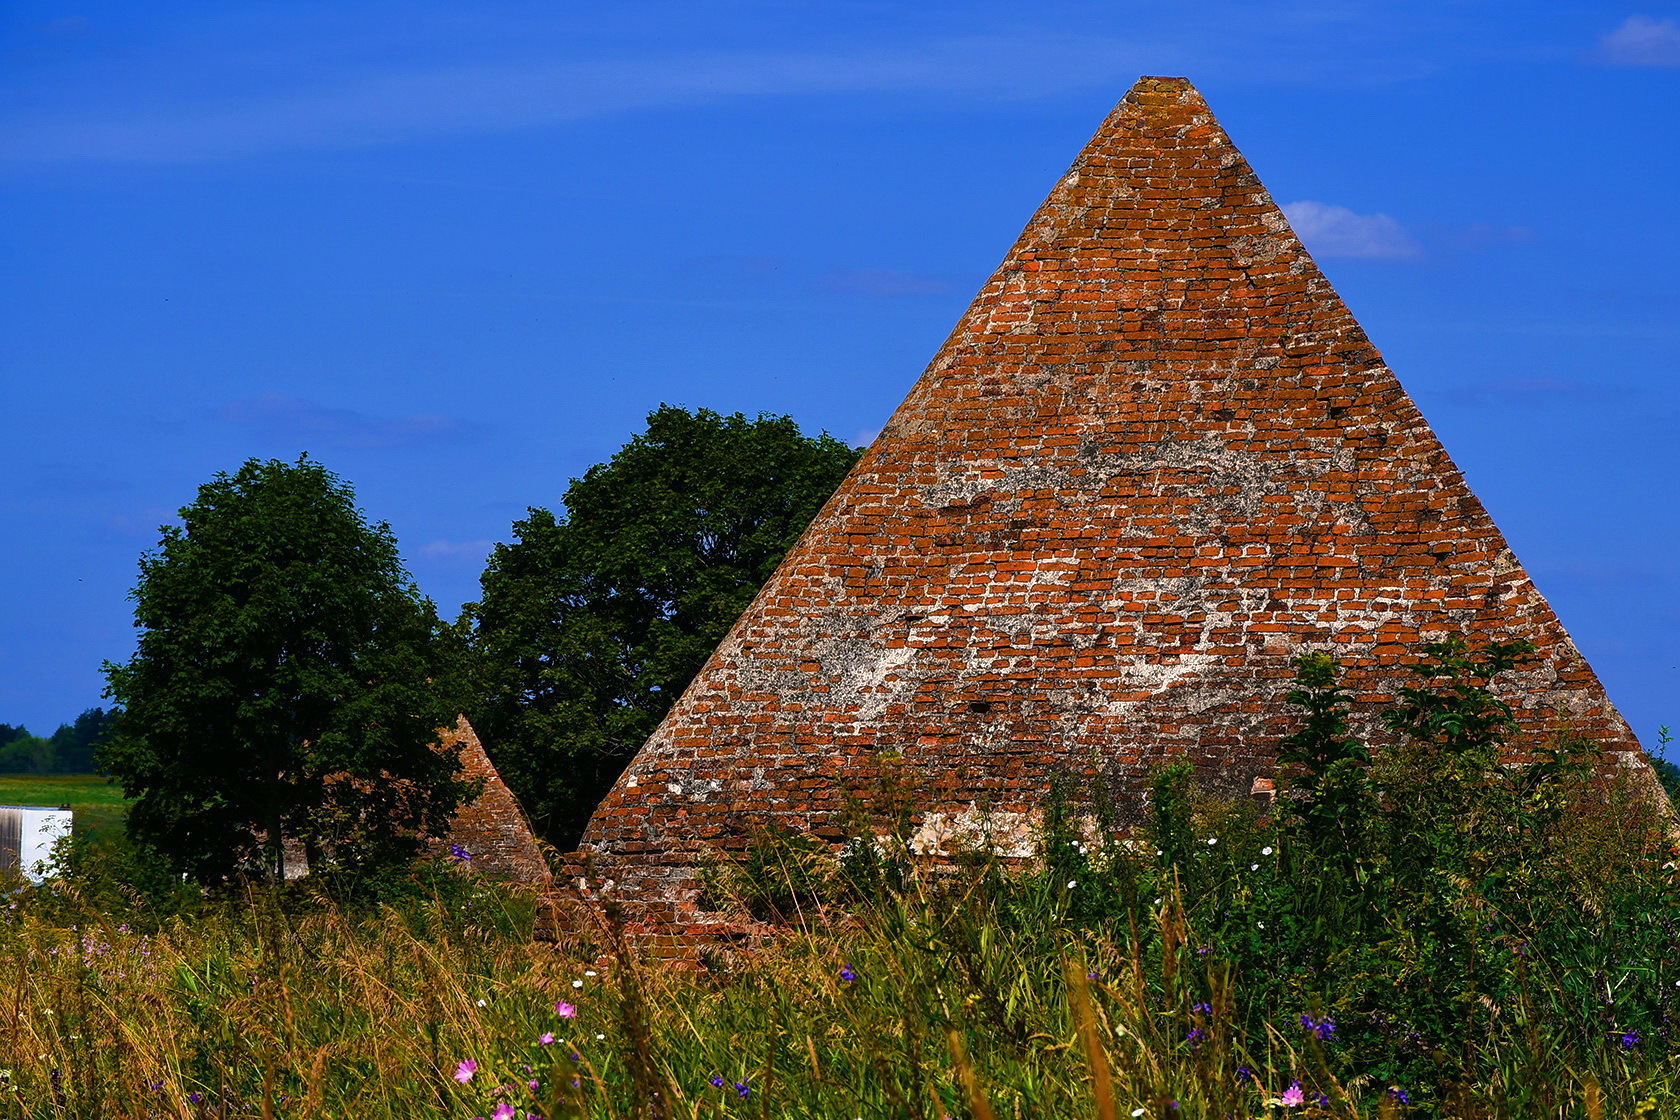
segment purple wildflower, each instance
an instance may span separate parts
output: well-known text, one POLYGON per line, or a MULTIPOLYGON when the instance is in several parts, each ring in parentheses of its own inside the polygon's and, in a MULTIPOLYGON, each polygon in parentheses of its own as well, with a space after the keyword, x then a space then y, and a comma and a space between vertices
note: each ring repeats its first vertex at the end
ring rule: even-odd
POLYGON ((725 1083, 721 1076, 715 1075, 709 1079, 709 1082, 713 1087, 721 1089, 725 1083))
POLYGON ((1390 1087, 1388 1091, 1391 1098, 1397 1103, 1403 1105, 1407 1105, 1411 1104, 1408 1092, 1401 1087, 1390 1087))
POLYGON ((1637 1031, 1629 1029, 1622 1034, 1620 1038, 1620 1044, 1623 1051, 1627 1051, 1631 1050, 1638 1044, 1640 1037, 1637 1031))
POLYGON ((1207 1038, 1206 1033, 1198 1026, 1193 1026, 1185 1033, 1185 1039, 1193 1049, 1199 1046, 1201 1042, 1207 1038))
POLYGON ((854 982, 858 979, 858 975, 848 963, 840 969, 839 974, 840 979, 848 983, 854 982))
POLYGON ((739 1099, 744 1099, 748 1098, 750 1091, 749 1086, 743 1082, 737 1082, 732 1085, 739 1099))
POLYGON ((1320 1040, 1329 1040, 1335 1029, 1335 1024, 1332 1018, 1327 1016, 1321 1019, 1317 1019, 1310 1015, 1303 1014, 1299 1018, 1301 1026, 1320 1040))
POLYGON ((451 857, 458 862, 465 862, 470 861, 472 857, 469 851, 465 847, 458 843, 452 843, 450 850, 451 857))
POLYGON ((1203 1001, 1193 1005, 1192 1010, 1207 1015, 1212 1015, 1212 1006, 1207 1002, 1203 1001))

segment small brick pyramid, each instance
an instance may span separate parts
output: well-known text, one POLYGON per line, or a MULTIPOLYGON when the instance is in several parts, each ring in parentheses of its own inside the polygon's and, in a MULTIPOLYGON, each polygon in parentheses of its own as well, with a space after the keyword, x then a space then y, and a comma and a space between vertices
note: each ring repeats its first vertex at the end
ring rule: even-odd
MULTIPOLYGON (((709 850, 736 848, 755 821, 821 833, 832 826, 842 786, 866 786, 883 751, 900 753, 905 776, 928 792, 917 839, 931 850, 983 817, 992 832, 1026 844, 1032 812, 1056 772, 1105 772, 1135 784, 1167 756, 1193 758, 1200 785, 1243 795, 1274 771, 1276 743, 1295 723, 1282 699, 1298 652, 1332 651, 1362 701, 1391 696, 1418 644, 1454 633, 1535 641, 1540 659, 1506 684, 1527 731, 1564 726, 1601 742, 1622 765, 1643 766, 1635 738, 1422 417, 1188 80, 1146 76, 1127 94, 1054 189, 874 443, 628 768, 592 819, 582 845, 593 877, 647 906, 650 921, 694 922, 695 868, 709 850)), ((1372 705, 1360 705, 1366 734, 1378 734, 1372 705)))
POLYGON ((448 833, 438 846, 446 855, 454 844, 468 852, 473 870, 521 883, 546 884, 553 878, 515 797, 498 774, 469 722, 462 715, 454 728, 440 729, 440 739, 445 748, 458 747, 462 776, 468 780, 483 779, 481 795, 457 809, 448 833))

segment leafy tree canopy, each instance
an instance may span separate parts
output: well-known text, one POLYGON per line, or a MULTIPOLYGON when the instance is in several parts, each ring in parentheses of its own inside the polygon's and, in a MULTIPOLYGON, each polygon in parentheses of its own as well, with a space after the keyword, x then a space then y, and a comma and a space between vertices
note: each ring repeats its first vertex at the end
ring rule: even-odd
POLYGON ((130 662, 106 665, 109 695, 121 704, 113 734, 96 759, 136 799, 127 819, 131 836, 157 849, 177 869, 206 882, 255 871, 278 877, 282 836, 303 841, 313 869, 361 870, 413 854, 420 833, 441 833, 462 792, 456 757, 439 749, 436 731, 454 716, 448 646, 433 609, 408 579, 388 525, 366 523, 348 485, 306 456, 293 463, 253 460, 201 487, 195 502, 180 511, 182 525, 164 527, 159 549, 142 557, 140 580, 131 595, 140 638, 130 662))
POLYGON ((496 546, 482 581, 482 600, 465 608, 479 656, 480 698, 475 723, 495 754, 499 771, 520 797, 538 829, 560 848, 574 847, 595 806, 851 467, 860 453, 828 435, 804 437, 789 417, 728 415, 663 406, 650 414, 646 431, 570 485, 564 496, 565 517, 537 508, 514 526, 515 542, 496 546))

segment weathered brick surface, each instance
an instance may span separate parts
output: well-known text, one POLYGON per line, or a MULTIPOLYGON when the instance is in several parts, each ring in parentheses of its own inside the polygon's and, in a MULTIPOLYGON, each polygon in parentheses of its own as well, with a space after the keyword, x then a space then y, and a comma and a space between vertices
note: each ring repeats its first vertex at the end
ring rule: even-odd
MULTIPOLYGON (((1630 731, 1444 450, 1195 90, 1181 78, 1140 79, 1060 181, 885 428, 593 816, 583 844, 596 877, 655 917, 693 928, 693 868, 708 848, 737 846, 750 819, 818 830, 831 822, 842 784, 867 784, 878 752, 893 751, 930 791, 921 824, 956 821, 967 811, 1029 814, 1056 770, 1105 771, 1135 780, 1167 755, 1192 757, 1202 783, 1244 796, 1273 771, 1275 745, 1291 721, 1282 699, 1294 653, 1331 650, 1364 701, 1390 694, 1419 643, 1457 632, 1535 640, 1541 659, 1511 684, 1508 697, 1535 734, 1562 720, 1640 766, 1630 731)), ((1374 735, 1372 704, 1359 715, 1374 735)))
POLYGON ((468 721, 462 715, 454 728, 440 729, 440 738, 445 748, 459 746, 462 775, 467 779, 483 779, 483 792, 473 801, 461 807, 453 817, 448 835, 438 845, 439 852, 448 853, 450 844, 459 844, 472 856, 472 868, 486 874, 505 877, 517 882, 543 884, 553 878, 515 797, 502 780, 468 721))

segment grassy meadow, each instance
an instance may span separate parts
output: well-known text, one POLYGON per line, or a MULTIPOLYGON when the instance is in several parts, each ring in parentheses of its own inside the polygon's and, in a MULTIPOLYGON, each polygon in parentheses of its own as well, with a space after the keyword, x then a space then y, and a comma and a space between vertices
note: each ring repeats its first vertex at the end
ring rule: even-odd
POLYGON ((125 805, 121 786, 100 775, 0 775, 0 804, 57 808, 67 804, 74 813, 73 828, 78 835, 119 835, 125 805))
MULTIPOLYGON (((108 828, 76 836, 44 886, 7 885, 0 919, 0 1118, 334 1118, 968 1120, 1329 1117, 1680 1118, 1680 858, 1671 806, 1653 784, 1564 732, 1527 746, 1523 766, 1500 761, 1512 721, 1482 685, 1513 647, 1475 662, 1454 645, 1435 646, 1450 688, 1403 690, 1391 721, 1403 740, 1369 750, 1349 737, 1330 662, 1306 656, 1290 701, 1306 711, 1300 731, 1280 743, 1286 791, 1273 808, 1199 793, 1188 761, 1166 763, 1150 775, 1145 819, 1123 819, 1099 772, 1067 776, 1041 804, 1036 860, 1003 861, 980 839, 939 865, 909 858, 918 795, 894 755, 846 801, 844 845, 765 827, 705 869, 701 905, 740 935, 700 946, 685 966, 645 960, 610 902, 556 945, 531 940, 537 899, 452 861, 421 863, 371 880, 198 886, 108 828)), ((47 780, 48 800, 119 809, 108 786, 47 780)))
POLYGON ((1356 1067, 1370 1021, 1307 996, 1281 1001, 1265 977, 1244 975, 1177 896, 1140 902, 1134 926, 1074 921, 1066 887, 1035 875, 1004 883, 981 870, 844 913, 813 909, 762 947, 716 955, 695 969, 641 967, 607 929, 560 947, 529 942, 530 899, 456 873, 429 899, 378 911, 349 911, 326 900, 266 893, 204 904, 147 928, 76 914, 74 897, 27 901, 5 915, 0 955, 11 989, 0 1013, 0 1115, 23 1117, 790 1117, 1009 1118, 1155 1116, 1680 1116, 1680 1079, 1667 1041, 1584 1040, 1543 998, 1511 1000, 1495 1033, 1472 1020, 1447 1054, 1424 1059, 1443 1076, 1412 1075, 1402 1084, 1356 1067), (1477 1076, 1459 1078, 1469 1054, 1477 1076))
MULTIPOLYGON (((452 864, 424 866, 382 902, 334 900, 304 884, 211 894, 112 892, 83 872, 16 894, 0 913, 0 1116, 11 1117, 712 1117, 907 1118, 1401 1116, 1530 1117, 1680 1116, 1680 1074, 1669 1001, 1680 988, 1680 891, 1670 843, 1650 811, 1626 791, 1576 800, 1527 853, 1533 878, 1521 885, 1454 871, 1401 898, 1403 876, 1372 861, 1350 877, 1284 822, 1194 795, 1186 768, 1166 770, 1151 793, 1160 809, 1145 828, 1092 835, 1089 821, 1048 804, 1039 866, 1009 867, 979 849, 941 870, 899 859, 887 810, 884 838, 832 858, 801 837, 767 832, 711 879, 712 906, 769 922, 771 936, 701 952, 691 968, 642 963, 610 919, 558 946, 530 941, 534 899, 452 864)), ((1449 804, 1437 825, 1463 819, 1449 804)))

